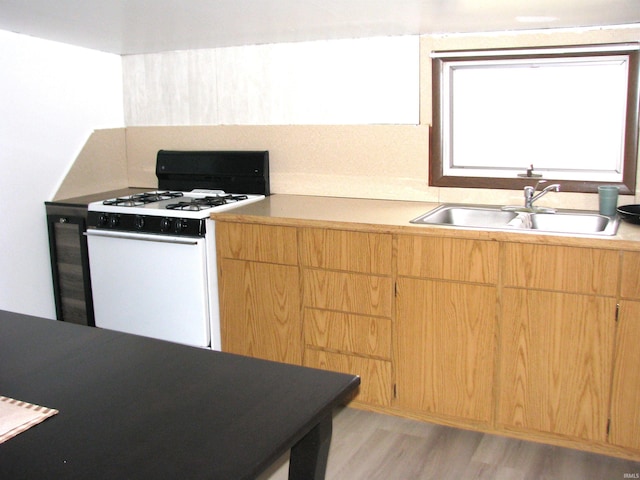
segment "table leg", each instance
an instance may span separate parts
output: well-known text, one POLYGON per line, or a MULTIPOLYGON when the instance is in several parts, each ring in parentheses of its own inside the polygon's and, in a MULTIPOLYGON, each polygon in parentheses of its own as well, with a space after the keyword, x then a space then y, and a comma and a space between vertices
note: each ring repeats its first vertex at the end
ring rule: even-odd
POLYGON ((291 449, 289 472, 289 480, 324 480, 326 471, 327 461, 332 431, 332 417, 330 413, 324 418, 306 435, 295 445, 291 449))

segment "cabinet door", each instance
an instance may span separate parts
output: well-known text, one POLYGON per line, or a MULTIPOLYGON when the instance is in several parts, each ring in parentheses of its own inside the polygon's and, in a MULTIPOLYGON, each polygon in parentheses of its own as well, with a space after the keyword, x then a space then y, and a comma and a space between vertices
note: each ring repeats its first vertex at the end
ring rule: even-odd
POLYGON ((299 365, 302 361, 302 344, 300 310, 300 290, 298 267, 227 259, 222 259, 220 266, 220 293, 222 344, 223 351, 299 365))
POLYGON ((606 441, 606 430, 610 392, 610 379, 613 354, 616 302, 614 298, 506 288, 502 294, 501 343, 498 422, 507 428, 546 432, 589 440, 606 441))
POLYGON ((409 410, 420 411, 489 423, 492 419, 496 310, 496 287, 488 286, 414 279, 400 278, 398 282, 397 309, 397 341, 398 347, 396 372, 398 405, 409 410))
POLYGON ((620 305, 620 309, 616 349, 613 386, 612 390, 610 442, 617 445, 640 450, 640 403, 638 399, 640 388, 640 302, 624 301, 620 305))

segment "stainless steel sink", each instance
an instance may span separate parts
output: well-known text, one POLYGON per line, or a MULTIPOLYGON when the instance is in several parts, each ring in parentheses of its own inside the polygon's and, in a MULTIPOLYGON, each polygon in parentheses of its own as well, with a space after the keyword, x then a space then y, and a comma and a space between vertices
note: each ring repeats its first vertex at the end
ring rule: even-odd
POLYGON ((418 224, 455 226, 460 227, 528 231, 553 232, 558 233, 600 235, 616 235, 620 221, 619 217, 606 217, 593 212, 561 210, 554 213, 542 213, 516 207, 509 207, 505 211, 505 207, 488 205, 444 204, 412 220, 411 223, 418 224))
POLYGON ((476 206, 464 205, 444 204, 411 221, 410 223, 440 225, 446 225, 464 227, 497 228, 503 228, 511 221, 517 217, 517 213, 510 211, 503 211, 501 207, 489 206, 476 206))
POLYGON ((612 218, 593 213, 588 213, 558 212, 554 214, 542 213, 537 213, 531 214, 532 229, 543 231, 563 233, 589 234, 612 235, 616 234, 619 224, 619 217, 612 218))

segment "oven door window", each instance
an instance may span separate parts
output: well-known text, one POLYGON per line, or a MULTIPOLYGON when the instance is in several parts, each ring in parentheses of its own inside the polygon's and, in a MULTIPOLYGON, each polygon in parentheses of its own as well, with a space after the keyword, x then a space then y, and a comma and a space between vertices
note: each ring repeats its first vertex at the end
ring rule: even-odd
POLYGON ((203 347, 210 346, 209 303, 207 289, 207 268, 205 239, 136 234, 106 231, 89 230, 87 234, 90 260, 90 267, 96 326, 109 329, 185 344, 203 347))

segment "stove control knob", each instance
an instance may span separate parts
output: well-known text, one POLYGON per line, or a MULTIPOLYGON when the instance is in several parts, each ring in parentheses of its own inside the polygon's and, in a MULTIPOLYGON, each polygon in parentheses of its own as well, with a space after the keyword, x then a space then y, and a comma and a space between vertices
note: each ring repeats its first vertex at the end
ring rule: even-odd
POLYGON ((109 218, 109 225, 111 228, 115 228, 119 225, 120 221, 120 216, 118 215, 111 215, 109 218))
POLYGON ((175 225, 175 232, 178 233, 179 233, 186 229, 187 225, 187 223, 186 219, 177 219, 175 225))
POLYGON ((162 219, 160 223, 160 230, 164 232, 170 231, 172 222, 170 218, 165 217, 165 218, 162 219))
POLYGON ((145 219, 143 216, 139 215, 138 214, 135 218, 134 223, 136 229, 139 230, 143 229, 145 225, 145 219))
POLYGON ((98 221, 98 226, 107 226, 109 223, 109 215, 105 213, 101 213, 99 216, 98 221))

